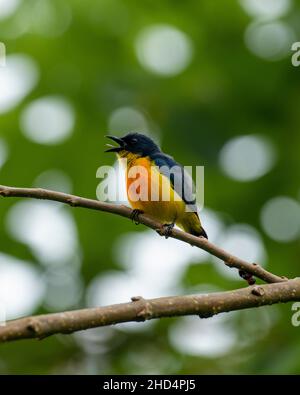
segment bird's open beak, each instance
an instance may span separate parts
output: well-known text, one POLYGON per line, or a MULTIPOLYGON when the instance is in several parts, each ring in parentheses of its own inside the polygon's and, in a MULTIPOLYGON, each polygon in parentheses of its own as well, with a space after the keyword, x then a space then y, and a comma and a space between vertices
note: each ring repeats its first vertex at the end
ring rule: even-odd
POLYGON ((108 135, 104 137, 106 137, 114 141, 120 145, 118 146, 114 146, 110 144, 107 144, 105 145, 112 148, 107 149, 105 152, 115 152, 117 153, 124 149, 125 145, 125 143, 121 138, 114 136, 108 135))

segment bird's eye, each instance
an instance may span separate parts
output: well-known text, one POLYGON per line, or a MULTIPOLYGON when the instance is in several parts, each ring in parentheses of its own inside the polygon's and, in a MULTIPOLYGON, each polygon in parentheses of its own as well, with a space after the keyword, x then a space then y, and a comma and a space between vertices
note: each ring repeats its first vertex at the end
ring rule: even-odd
POLYGON ((131 139, 131 143, 134 144, 136 144, 138 140, 136 138, 132 138, 134 139, 131 139))

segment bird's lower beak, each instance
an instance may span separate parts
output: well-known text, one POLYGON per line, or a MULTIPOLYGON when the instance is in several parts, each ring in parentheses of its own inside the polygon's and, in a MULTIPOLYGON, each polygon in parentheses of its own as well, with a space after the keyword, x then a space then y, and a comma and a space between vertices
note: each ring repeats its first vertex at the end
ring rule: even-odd
POLYGON ((112 147, 108 149, 104 152, 115 152, 117 153, 124 149, 125 145, 125 143, 121 138, 114 136, 113 136, 108 135, 104 137, 106 137, 114 141, 120 145, 116 147, 110 144, 105 144, 109 147, 112 147))

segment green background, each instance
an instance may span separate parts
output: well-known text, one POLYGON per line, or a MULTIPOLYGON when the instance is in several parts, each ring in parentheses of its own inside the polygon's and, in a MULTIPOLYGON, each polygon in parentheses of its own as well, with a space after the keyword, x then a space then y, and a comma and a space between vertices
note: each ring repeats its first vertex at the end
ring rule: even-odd
MULTIPOLYGON (((0 115, 0 138, 5 141, 9 155, 0 171, 1 185, 34 186, 40 174, 51 169, 58 169, 71 180, 73 194, 95 198, 98 181, 95 176, 97 167, 114 163, 114 157, 103 153, 111 115, 117 108, 130 107, 140 112, 148 122, 149 130, 159 137, 162 148, 184 165, 205 165, 205 206, 221 218, 224 229, 235 224, 249 224, 259 232, 267 257, 268 271, 294 278, 299 274, 300 235, 285 243, 273 239, 264 231, 260 219, 261 208, 272 198, 283 195, 299 201, 300 95, 299 85, 300 69, 292 66, 290 47, 293 41, 300 41, 299 2, 293 1, 287 13, 274 19, 276 23, 283 23, 293 31, 294 37, 279 59, 267 59, 252 52, 245 43, 245 31, 255 18, 248 14, 239 2, 231 0, 144 1, 128 0, 62 0, 44 1, 25 0, 12 15, 0 21, 0 40, 6 44, 7 54, 25 54, 35 61, 39 70, 39 81, 20 103, 0 115), (179 74, 169 76, 153 73, 139 62, 135 48, 136 38, 145 27, 159 24, 169 25, 187 34, 193 47, 191 62, 179 74), (75 123, 72 133, 66 140, 56 144, 40 144, 29 139, 22 131, 21 114, 31 102, 43 96, 62 96, 74 109, 75 123), (232 137, 260 134, 269 140, 276 152, 276 161, 269 172, 249 182, 241 182, 226 175, 220 166, 219 155, 224 144, 232 137)), ((195 374, 206 373, 300 373, 299 329, 291 324, 291 304, 226 314, 224 322, 211 321, 209 328, 196 317, 191 318, 196 351, 204 331, 210 342, 221 342, 213 347, 214 352, 190 352, 176 345, 176 331, 185 318, 159 320, 149 326, 141 323, 136 331, 117 327, 98 329, 84 335, 55 336, 41 341, 29 340, 0 345, 0 369, 2 373, 34 374, 173 373, 195 374), (221 351, 223 324, 225 338, 234 333, 233 345, 221 351)), ((120 217, 81 209, 63 208, 74 219, 80 247, 78 277, 80 292, 68 309, 88 306, 87 291, 95 278, 112 271, 126 271, 119 260, 123 252, 115 252, 124 236, 131 235, 131 241, 147 230, 120 217)), ((184 268, 173 293, 182 294, 216 289, 228 290, 246 285, 237 276, 226 277, 208 257, 203 261, 191 258, 184 268)), ((17 199, 0 200, 0 252, 9 256, 29 262, 42 274, 40 281, 47 283, 49 269, 29 245, 16 239, 8 229, 7 218, 17 199)), ((60 311, 59 307, 47 302, 46 292, 32 313, 60 311)), ((116 286, 114 303, 119 300, 119 290, 116 286)), ((133 287, 131 296, 140 292, 133 287)), ((57 270, 52 266, 52 277, 57 270)), ((63 300, 63 285, 60 289, 63 300)))

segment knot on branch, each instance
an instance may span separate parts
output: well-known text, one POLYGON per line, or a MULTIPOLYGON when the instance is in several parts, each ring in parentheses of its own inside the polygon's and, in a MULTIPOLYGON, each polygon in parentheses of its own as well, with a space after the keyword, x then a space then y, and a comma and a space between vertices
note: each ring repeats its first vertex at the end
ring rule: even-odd
POLYGON ((265 292, 263 288, 259 286, 255 286, 251 291, 252 294, 256 296, 260 296, 260 297, 265 295, 265 292))
POLYGON ((66 201, 68 205, 72 206, 70 207, 74 207, 78 206, 78 200, 74 197, 68 197, 66 201))
POLYGON ((42 335, 42 331, 40 326, 38 322, 38 321, 33 318, 32 320, 31 318, 27 324, 27 327, 26 327, 29 332, 31 332, 32 335, 34 335, 34 337, 40 338, 44 337, 42 335))
POLYGON ((132 302, 136 303, 137 301, 139 304, 139 309, 136 315, 138 321, 144 321, 152 318, 153 314, 152 308, 150 303, 141 296, 135 296, 131 298, 132 302))
POLYGON ((8 197, 10 194, 9 190, 2 188, 0 188, 0 196, 4 197, 8 197))

